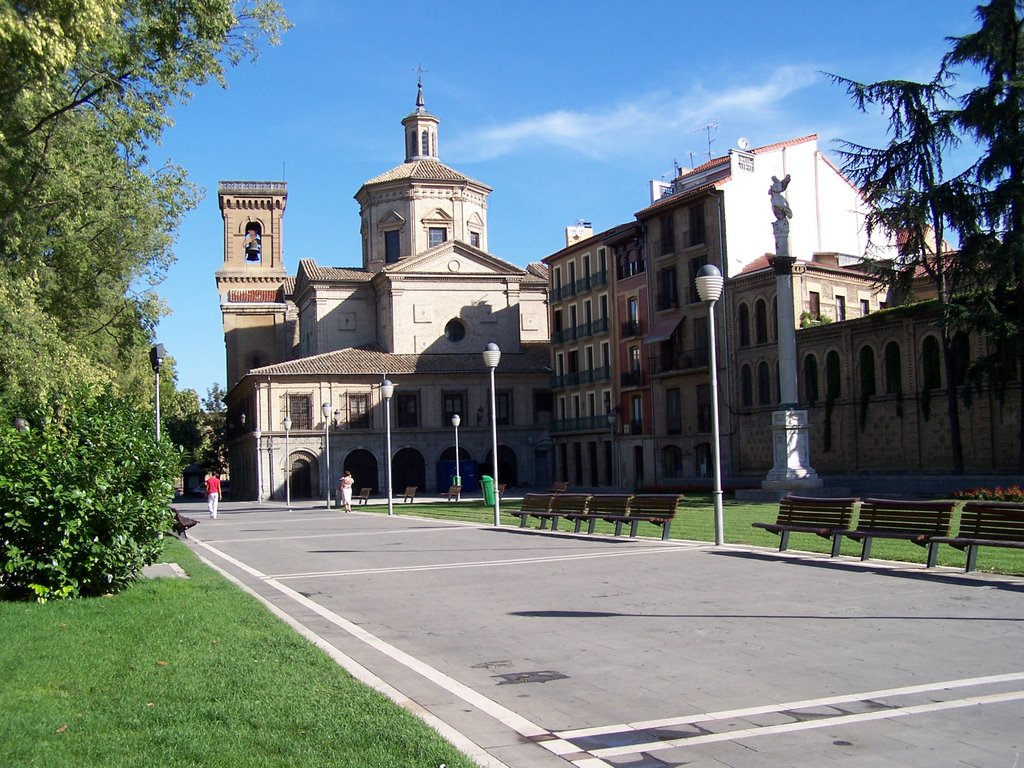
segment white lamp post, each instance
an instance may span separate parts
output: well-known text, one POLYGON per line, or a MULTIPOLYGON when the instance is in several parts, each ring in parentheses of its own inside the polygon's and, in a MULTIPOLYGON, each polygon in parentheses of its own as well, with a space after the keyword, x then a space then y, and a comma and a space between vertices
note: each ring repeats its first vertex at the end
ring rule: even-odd
POLYGON ((380 385, 381 394, 383 398, 385 407, 386 447, 386 491, 388 515, 393 515, 392 485, 391 446, 390 419, 390 400, 393 395, 394 389, 394 385, 390 380, 386 379, 380 385))
POLYGON ((492 432, 492 447, 493 465, 492 470, 494 489, 494 526, 500 526, 500 501, 498 489, 498 450, 496 426, 495 370, 499 363, 501 355, 500 349, 496 343, 489 342, 482 354, 485 366, 490 370, 491 416, 492 432))
POLYGON ((255 467, 257 502, 262 501, 261 472, 261 464, 260 447, 261 431, 257 428, 252 433, 255 444, 255 455, 256 463, 255 467))
POLYGON ((456 483, 460 489, 457 495, 457 501, 461 499, 461 479, 459 457, 458 429, 461 422, 461 418, 459 414, 454 414, 451 419, 451 422, 454 428, 455 440, 456 483))
POLYGON ((720 439, 717 360, 715 335, 714 306, 721 296, 724 284, 724 280, 719 270, 714 265, 706 264, 699 269, 695 281, 699 298, 708 305, 712 416, 714 451, 713 459, 714 463, 714 519, 715 543, 720 546, 724 543, 723 498, 720 459, 720 439))
POLYGON ((290 512, 290 476, 291 472, 290 451, 290 446, 289 442, 292 423, 290 416, 286 414, 283 421, 285 432, 286 443, 285 458, 286 498, 286 506, 290 512))
POLYGON ((325 432, 325 439, 326 485, 325 491, 326 507, 329 511, 331 500, 331 482, 330 459, 329 432, 329 427, 332 410, 332 406, 330 402, 324 402, 322 405, 322 412, 324 420, 325 432))

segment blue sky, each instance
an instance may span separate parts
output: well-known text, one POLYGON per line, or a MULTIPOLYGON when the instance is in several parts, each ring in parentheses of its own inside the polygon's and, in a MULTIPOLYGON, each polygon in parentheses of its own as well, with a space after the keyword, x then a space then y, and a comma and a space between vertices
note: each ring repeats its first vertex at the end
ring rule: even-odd
POLYGON ((364 181, 404 161, 401 119, 414 109, 417 69, 421 65, 427 109, 440 117, 439 152, 443 162, 493 187, 488 214, 490 252, 520 266, 541 259, 564 246, 564 226, 589 220, 597 231, 622 223, 648 203, 648 180, 671 178, 674 163, 691 167, 709 158, 727 153, 743 135, 754 147, 813 133, 835 160, 836 139, 884 145, 885 121, 855 112, 844 92, 824 79, 823 70, 863 81, 931 78, 948 46, 945 37, 973 32, 975 3, 964 0, 861 0, 854 4, 815 1, 698 3, 687 0, 650 0, 645 3, 563 0, 506 2, 282 0, 293 26, 278 47, 265 49, 258 62, 229 70, 227 90, 209 84, 173 113, 175 124, 150 156, 182 165, 207 194, 183 222, 176 245, 177 261, 157 290, 172 312, 158 327, 158 338, 177 362, 179 388, 193 388, 202 396, 214 382, 225 385, 224 345, 214 274, 223 261, 222 224, 216 200, 219 180, 287 180, 290 194, 284 221, 285 265, 293 273, 300 257, 333 267, 360 265, 358 206, 352 197, 364 181))

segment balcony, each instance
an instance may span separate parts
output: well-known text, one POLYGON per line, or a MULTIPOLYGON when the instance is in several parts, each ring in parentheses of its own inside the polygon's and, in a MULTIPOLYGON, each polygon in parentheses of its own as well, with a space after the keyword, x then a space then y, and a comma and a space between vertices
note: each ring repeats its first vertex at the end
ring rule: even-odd
POLYGON ((644 385, 646 378, 642 370, 632 370, 627 372, 622 373, 620 379, 622 387, 639 387, 644 385))
POLYGON ((656 311, 662 311, 679 308, 679 303, 677 291, 673 291, 658 292, 656 296, 656 311))
POLYGON ((609 366, 595 368, 559 375, 551 376, 551 389, 559 389, 602 382, 610 380, 611 375, 609 366))
POLYGON ((695 348, 697 349, 686 350, 673 354, 662 354, 653 358, 654 372, 659 374, 708 368, 710 357, 709 348, 695 348))
POLYGON ((621 336, 624 338, 639 336, 641 332, 641 325, 639 320, 629 320, 621 323, 621 336))
POLYGON ((598 416, 583 417, 568 419, 561 419, 553 421, 551 427, 551 433, 582 432, 587 432, 600 431, 605 433, 609 432, 610 428, 607 420, 607 416, 602 415, 598 416))

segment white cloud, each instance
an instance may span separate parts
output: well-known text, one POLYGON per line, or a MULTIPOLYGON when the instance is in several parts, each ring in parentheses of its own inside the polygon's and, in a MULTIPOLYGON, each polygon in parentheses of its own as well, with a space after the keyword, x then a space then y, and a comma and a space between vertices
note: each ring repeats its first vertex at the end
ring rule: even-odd
POLYGON ((527 150, 536 151, 547 146, 572 151, 591 158, 601 158, 629 154, 640 148, 672 141, 683 131, 690 132, 712 119, 735 124, 754 124, 779 114, 783 100, 799 91, 822 82, 815 68, 789 66, 776 69, 763 81, 725 86, 697 85, 684 93, 661 90, 602 108, 576 111, 562 109, 523 118, 499 126, 487 127, 449 139, 445 153, 455 161, 468 162, 493 159, 527 150))

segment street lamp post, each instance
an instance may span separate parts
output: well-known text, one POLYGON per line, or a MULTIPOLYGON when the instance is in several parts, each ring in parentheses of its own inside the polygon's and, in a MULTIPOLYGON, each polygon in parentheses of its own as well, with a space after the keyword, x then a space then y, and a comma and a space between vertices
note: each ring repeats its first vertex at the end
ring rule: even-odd
POLYGON ((394 385, 390 380, 386 379, 380 384, 381 394, 384 400, 385 410, 386 444, 386 491, 388 515, 393 515, 392 485, 391 437, 390 426, 390 400, 394 391, 394 385))
POLYGON ((259 502, 262 500, 261 473, 261 461, 260 450, 261 430, 258 428, 252 432, 255 444, 255 457, 256 463, 255 467, 256 485, 256 501, 259 502))
POLYGON ((332 410, 332 406, 330 402, 324 402, 322 405, 322 413, 324 418, 325 436, 326 486, 325 493, 326 503, 326 507, 329 511, 331 500, 331 481, 330 460, 329 427, 332 410))
POLYGON ((155 375, 155 437, 158 443, 160 439, 160 408, 159 385, 159 375, 162 364, 166 356, 165 348, 163 344, 157 344, 151 347, 150 353, 151 365, 155 375))
POLYGON ((485 366, 490 370, 491 417, 492 431, 492 449, 493 465, 492 470, 494 489, 494 526, 500 526, 500 499, 498 489, 499 485, 498 476, 498 450, 496 426, 496 405, 495 382, 495 371, 500 361, 501 353, 500 349, 496 343, 489 342, 482 354, 485 366))
POLYGON ((290 450, 290 446, 289 442, 292 423, 290 415, 285 415, 283 422, 285 433, 286 442, 285 459, 286 499, 287 508, 290 512, 290 477, 291 473, 290 450))
POLYGON ((715 543, 720 546, 724 543, 723 498, 720 459, 721 454, 720 437, 718 390, 717 356, 715 335, 714 306, 721 296, 724 284, 724 280, 718 268, 711 264, 706 264, 699 269, 695 280, 699 299, 708 305, 712 417, 714 452, 714 519, 715 543))
POLYGON ((454 414, 451 419, 451 422, 454 428, 455 440, 456 484, 459 488, 459 492, 457 495, 457 501, 461 499, 461 478, 459 458, 458 428, 461 422, 461 418, 459 414, 454 414))

